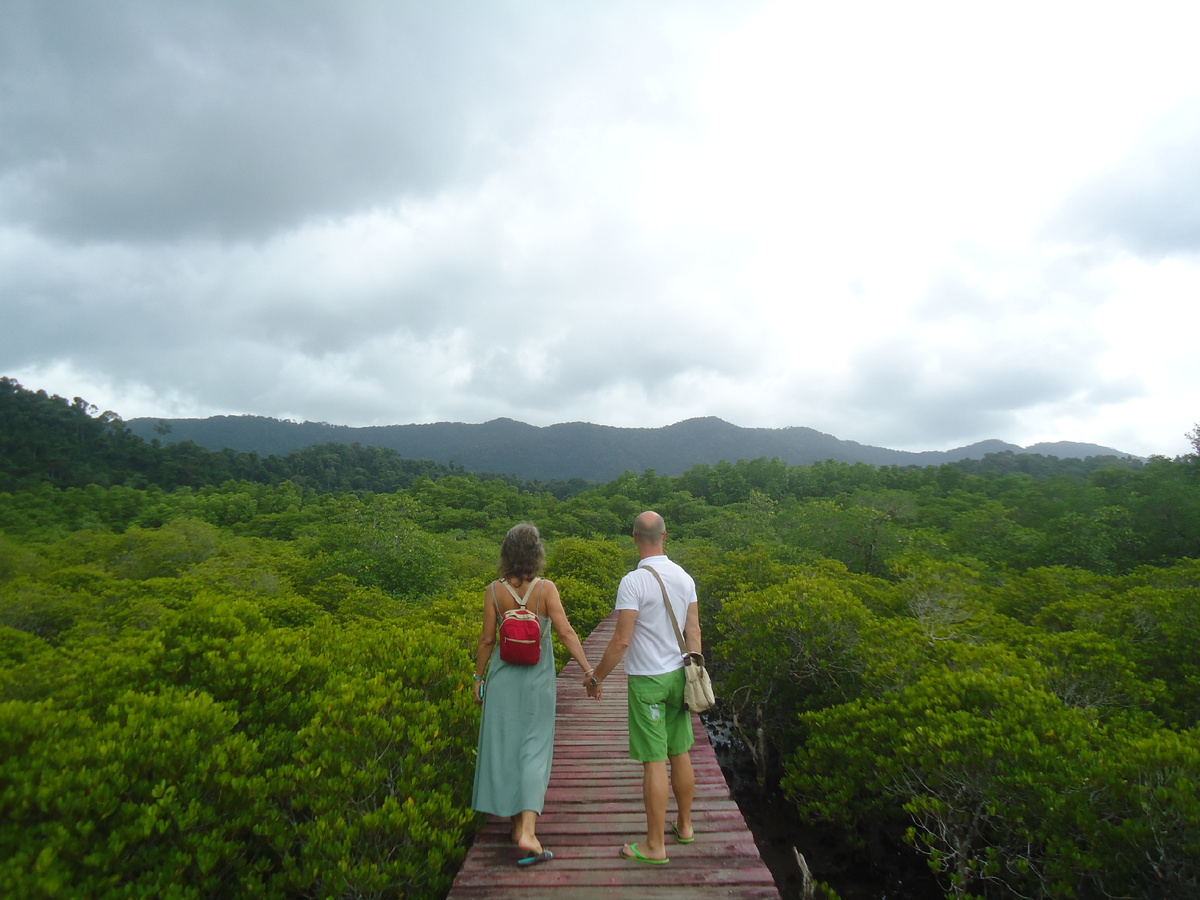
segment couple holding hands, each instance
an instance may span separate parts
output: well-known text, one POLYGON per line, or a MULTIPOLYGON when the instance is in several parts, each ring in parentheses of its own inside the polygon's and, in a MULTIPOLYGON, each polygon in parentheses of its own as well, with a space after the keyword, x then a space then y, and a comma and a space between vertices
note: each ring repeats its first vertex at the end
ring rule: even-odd
POLYGON ((536 818, 541 814, 552 763, 556 698, 556 681, 550 625, 584 672, 584 685, 591 698, 601 700, 604 680, 624 659, 628 686, 630 757, 643 763, 647 838, 621 846, 618 854, 630 861, 658 865, 668 863, 665 840, 668 789, 675 794, 679 815, 671 828, 678 843, 690 843, 695 839, 690 816, 696 786, 689 754, 693 741, 691 717, 684 704, 684 663, 663 595, 671 605, 689 651, 699 652, 702 644, 694 580, 662 551, 667 529, 661 516, 648 510, 636 518, 632 534, 641 558, 638 568, 624 576, 618 590, 616 631, 597 667, 590 666, 578 637, 567 618, 555 584, 538 577, 546 560, 537 527, 525 522, 510 529, 501 546, 499 579, 485 590, 484 624, 478 647, 475 672, 475 700, 483 705, 472 806, 475 810, 512 818, 512 839, 522 853, 517 865, 529 866, 550 860, 554 855, 536 838, 536 818), (519 607, 533 608, 541 623, 541 653, 536 664, 514 664, 501 659, 498 635, 505 614, 519 607))

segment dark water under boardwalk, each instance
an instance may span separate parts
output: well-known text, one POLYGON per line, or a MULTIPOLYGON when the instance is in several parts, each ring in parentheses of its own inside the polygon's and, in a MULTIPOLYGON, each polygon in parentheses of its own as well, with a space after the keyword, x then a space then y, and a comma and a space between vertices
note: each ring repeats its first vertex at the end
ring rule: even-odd
POLYGON ((799 900, 803 884, 793 848, 802 854, 814 878, 831 886, 843 900, 944 900, 945 893, 928 868, 925 858, 904 844, 874 847, 874 856, 884 861, 872 868, 866 851, 850 845, 836 828, 806 823, 780 791, 764 792, 758 789, 753 759, 718 708, 703 717, 716 757, 732 793, 784 900, 799 900))

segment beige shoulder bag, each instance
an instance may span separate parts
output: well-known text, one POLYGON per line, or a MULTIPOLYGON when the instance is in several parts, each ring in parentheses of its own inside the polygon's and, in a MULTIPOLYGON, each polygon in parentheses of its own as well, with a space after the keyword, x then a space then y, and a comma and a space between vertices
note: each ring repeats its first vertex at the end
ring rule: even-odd
POLYGON ((650 572, 659 583, 683 658, 686 677, 684 699, 686 707, 692 712, 698 713, 706 711, 716 703, 709 675, 706 670, 704 658, 701 653, 688 651, 675 614, 669 600, 665 584, 657 571, 648 565, 641 568, 650 572))

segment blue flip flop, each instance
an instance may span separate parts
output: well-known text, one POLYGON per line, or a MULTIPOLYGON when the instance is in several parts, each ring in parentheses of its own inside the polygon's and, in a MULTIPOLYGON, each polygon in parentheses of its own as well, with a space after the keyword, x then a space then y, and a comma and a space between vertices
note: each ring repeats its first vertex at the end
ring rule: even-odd
POLYGON ((540 854, 523 858, 517 861, 517 866, 527 867, 551 860, 553 856, 552 852, 546 848, 540 854))

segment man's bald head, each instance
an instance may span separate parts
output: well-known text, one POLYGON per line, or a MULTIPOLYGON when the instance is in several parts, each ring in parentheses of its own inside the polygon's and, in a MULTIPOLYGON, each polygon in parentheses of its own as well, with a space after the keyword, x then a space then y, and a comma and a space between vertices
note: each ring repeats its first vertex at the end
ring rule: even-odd
POLYGON ((633 532, 635 542, 646 547, 661 547, 666 533, 666 527, 662 516, 653 511, 646 511, 639 515, 635 520, 633 532))

